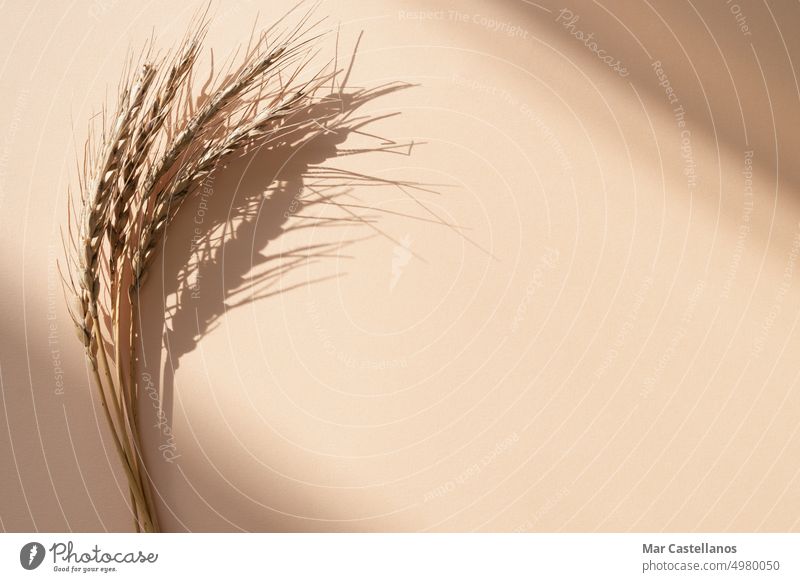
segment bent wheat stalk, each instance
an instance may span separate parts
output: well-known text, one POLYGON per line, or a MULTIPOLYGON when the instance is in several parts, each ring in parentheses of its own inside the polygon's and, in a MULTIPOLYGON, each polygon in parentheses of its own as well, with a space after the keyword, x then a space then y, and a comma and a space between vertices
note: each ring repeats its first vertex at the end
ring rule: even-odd
POLYGON ((238 66, 218 75, 216 85, 203 102, 195 103, 192 84, 206 30, 206 17, 198 17, 177 49, 161 58, 152 58, 149 48, 131 62, 119 88, 119 95, 113 115, 104 110, 99 132, 91 132, 85 147, 77 200, 70 195, 63 276, 71 316, 85 348, 87 360, 113 440, 127 479, 136 531, 160 532, 154 495, 141 450, 141 440, 137 424, 137 343, 139 339, 139 291, 146 279, 148 268, 170 224, 183 203, 225 158, 279 137, 289 117, 313 103, 317 92, 337 71, 305 73, 311 61, 315 27, 310 12, 302 16, 297 25, 278 36, 271 28, 252 41, 238 66))

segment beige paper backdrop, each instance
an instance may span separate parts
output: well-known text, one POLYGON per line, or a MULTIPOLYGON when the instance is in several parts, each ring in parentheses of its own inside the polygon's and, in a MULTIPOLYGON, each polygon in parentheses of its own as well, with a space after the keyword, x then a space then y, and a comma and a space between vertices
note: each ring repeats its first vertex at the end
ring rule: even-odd
MULTIPOLYGON (((407 155, 375 151, 343 158, 342 148, 377 148, 381 140, 356 133, 327 139, 280 163, 260 157, 221 170, 205 200, 192 200, 160 255, 143 297, 148 347, 141 403, 148 461, 158 491, 160 520, 169 531, 795 531, 800 528, 799 266, 800 240, 800 88, 798 81, 800 6, 795 2, 608 2, 324 1, 317 11, 339 35, 339 55, 346 60, 364 31, 349 84, 366 88, 397 80, 414 85, 367 102, 357 114, 383 118, 368 126, 368 133, 413 146, 407 155), (323 164, 389 180, 437 184, 423 190, 359 183, 344 195, 353 219, 320 224, 334 209, 316 204, 302 217, 283 218, 292 199, 315 183, 305 173, 323 164), (225 222, 233 200, 256 200, 250 221, 230 224, 212 264, 196 265, 190 253, 192 220, 225 222), (196 296, 174 288, 180 271, 194 279, 196 296), (298 250, 313 244, 328 245, 323 257, 298 250), (268 269, 291 266, 275 278, 268 269)), ((200 2, 44 1, 0 5, 0 370, 0 528, 8 531, 130 530, 125 485, 64 306, 56 269, 68 184, 75 183, 75 143, 82 144, 88 119, 114 90, 130 45, 140 46, 152 33, 163 48, 178 40, 200 2)), ((241 0, 216 4, 208 41, 217 64, 249 36, 256 14, 267 24, 292 3, 241 0)), ((335 35, 321 42, 322 57, 334 56, 335 35)))

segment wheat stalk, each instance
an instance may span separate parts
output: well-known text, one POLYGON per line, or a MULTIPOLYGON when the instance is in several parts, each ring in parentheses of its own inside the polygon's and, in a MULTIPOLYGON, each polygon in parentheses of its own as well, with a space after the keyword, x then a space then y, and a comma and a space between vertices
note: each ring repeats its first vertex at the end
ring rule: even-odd
POLYGON ((306 73, 315 37, 309 10, 295 27, 278 36, 269 28, 249 47, 237 68, 219 76, 212 95, 189 116, 183 113, 193 105, 192 80, 207 28, 205 14, 196 19, 184 41, 165 58, 153 59, 149 50, 144 51, 122 80, 114 114, 103 111, 100 134, 90 131, 80 172, 78 210, 70 194, 68 231, 65 243, 66 268, 62 270, 70 313, 85 349, 87 359, 116 450, 127 478, 136 531, 152 532, 160 530, 154 499, 143 458, 137 420, 138 386, 136 368, 139 328, 138 295, 158 246, 182 204, 226 157, 243 152, 252 145, 280 137, 292 114, 312 104, 316 93, 337 71, 306 73), (127 363, 123 358, 122 331, 127 323, 127 363), (103 324, 105 314, 109 315, 110 325, 103 324))

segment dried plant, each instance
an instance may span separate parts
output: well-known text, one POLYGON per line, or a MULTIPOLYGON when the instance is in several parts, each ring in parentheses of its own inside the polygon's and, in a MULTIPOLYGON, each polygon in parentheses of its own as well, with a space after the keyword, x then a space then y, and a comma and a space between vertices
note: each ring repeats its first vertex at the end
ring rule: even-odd
POLYGON ((192 80, 207 28, 205 14, 195 19, 188 35, 174 52, 157 58, 149 46, 130 62, 119 88, 119 96, 113 113, 103 110, 99 130, 91 132, 86 144, 77 197, 70 195, 68 229, 65 238, 66 268, 62 269, 71 314, 86 354, 109 427, 129 484, 131 502, 137 531, 154 532, 160 529, 150 483, 143 460, 137 422, 137 340, 139 333, 138 295, 158 246, 182 204, 226 158, 278 139, 292 130, 292 115, 316 103, 318 91, 336 76, 336 70, 308 71, 313 56, 316 26, 309 12, 301 16, 297 25, 279 34, 274 27, 252 38, 237 66, 231 65, 216 77, 214 89, 198 104, 195 99, 192 80))

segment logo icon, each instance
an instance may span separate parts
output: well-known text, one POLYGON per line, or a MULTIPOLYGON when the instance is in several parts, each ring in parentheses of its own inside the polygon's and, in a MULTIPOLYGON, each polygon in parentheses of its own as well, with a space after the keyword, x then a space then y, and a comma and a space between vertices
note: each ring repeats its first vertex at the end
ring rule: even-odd
POLYGON ((393 253, 391 264, 391 278, 389 287, 392 292, 400 279, 405 268, 408 264, 413 256, 411 249, 413 241, 410 234, 406 234, 392 249, 393 253))
POLYGON ((45 549, 43 545, 37 542, 29 542, 23 546, 20 552, 20 562, 23 568, 27 570, 32 570, 41 565, 45 557, 45 549))

